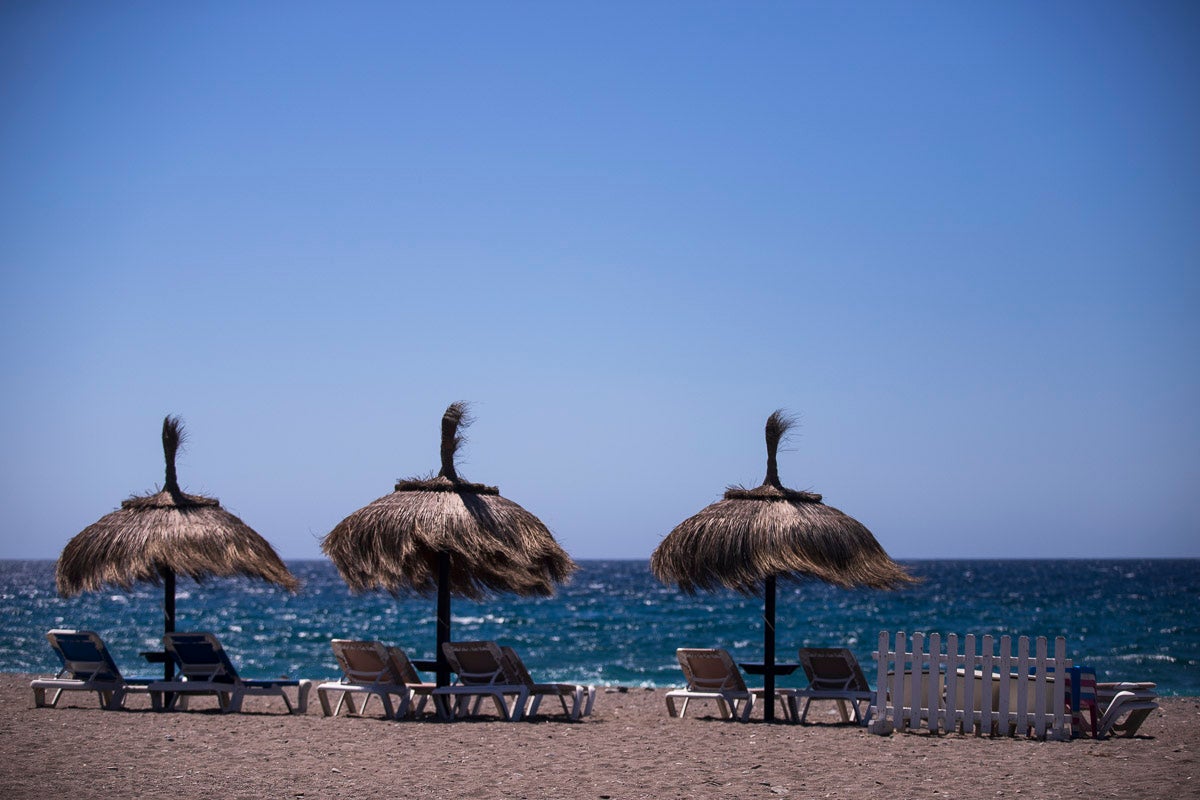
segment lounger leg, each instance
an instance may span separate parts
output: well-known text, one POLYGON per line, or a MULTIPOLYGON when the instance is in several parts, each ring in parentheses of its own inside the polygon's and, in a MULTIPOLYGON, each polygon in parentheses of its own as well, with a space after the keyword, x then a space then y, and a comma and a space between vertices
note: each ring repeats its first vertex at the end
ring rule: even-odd
POLYGON ((398 720, 406 718, 409 716, 412 709, 411 702, 411 693, 400 694, 400 703, 394 718, 398 720))
POLYGON ((738 700, 727 701, 723 698, 718 697, 716 701, 721 718, 727 720, 738 716, 738 700))
MULTIPOLYGON (((318 689, 318 697, 322 710, 323 715, 327 717, 332 716, 336 716, 337 710, 331 708, 328 696, 330 690, 318 689)), ((337 705, 337 709, 340 710, 341 702, 340 696, 337 705)))
POLYGON ((795 694, 788 694, 786 700, 790 721, 794 723, 799 722, 799 710, 798 701, 795 694))
POLYGON ((297 707, 297 713, 303 715, 307 713, 308 702, 310 693, 313 685, 312 681, 307 679, 301 679, 298 684, 297 707))
POLYGON ((791 694, 785 694, 783 695, 777 695, 778 700, 781 708, 782 714, 785 720, 790 723, 794 723, 796 719, 792 715, 792 711, 790 701, 791 694))
MULTIPOLYGON (((753 694, 745 699, 745 706, 741 716, 742 721, 748 721, 751 717, 755 699, 753 694)), ((736 704, 734 709, 736 713, 736 704)))
POLYGON ((527 691, 523 687, 513 702, 513 706, 509 716, 509 721, 519 721, 522 717, 524 710, 529 698, 527 691))

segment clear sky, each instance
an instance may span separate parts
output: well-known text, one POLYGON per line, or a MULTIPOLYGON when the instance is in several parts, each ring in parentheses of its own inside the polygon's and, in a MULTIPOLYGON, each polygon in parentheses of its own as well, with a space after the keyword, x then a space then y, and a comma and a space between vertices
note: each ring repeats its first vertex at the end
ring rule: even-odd
POLYGON ((55 558, 70 537, 130 496, 162 485, 161 418, 181 414, 191 435, 178 467, 184 490, 216 496, 290 558, 319 558, 319 539, 346 515, 391 490, 394 480, 437 470, 439 417, 452 400, 472 400, 475 419, 459 469, 540 516, 574 557, 647 557, 667 531, 736 484, 759 485, 765 470, 762 424, 780 406, 800 417, 800 430, 779 462, 785 485, 811 490, 863 522, 895 557, 1200 556, 1200 5, 1188 2, 867 2, 99 3, 10 0, 0 5, 0 324, 1 558, 55 558))

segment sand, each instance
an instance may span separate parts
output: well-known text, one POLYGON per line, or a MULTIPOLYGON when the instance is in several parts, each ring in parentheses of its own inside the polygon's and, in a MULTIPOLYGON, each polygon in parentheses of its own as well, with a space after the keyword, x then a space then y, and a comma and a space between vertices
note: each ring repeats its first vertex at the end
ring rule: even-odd
POLYGON ((882 737, 839 723, 832 706, 815 714, 819 724, 799 725, 721 722, 710 707, 692 708, 683 720, 667 718, 662 690, 600 691, 593 716, 575 724, 552 717, 514 724, 493 720, 450 723, 322 716, 314 693, 308 713, 289 717, 278 699, 248 698, 244 714, 221 715, 209 699, 196 700, 188 712, 152 713, 145 697, 132 697, 127 711, 101 712, 93 695, 67 694, 58 708, 34 708, 28 675, 2 674, 0 682, 0 797, 9 798, 417 798, 909 798, 913 797, 998 798, 1184 798, 1200 796, 1200 698, 1165 698, 1136 738, 1055 742, 904 733, 882 737))

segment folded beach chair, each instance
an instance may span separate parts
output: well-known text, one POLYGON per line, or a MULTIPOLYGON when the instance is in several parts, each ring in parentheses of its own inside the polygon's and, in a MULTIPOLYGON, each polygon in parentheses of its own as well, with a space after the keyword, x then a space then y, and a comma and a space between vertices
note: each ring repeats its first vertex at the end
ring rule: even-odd
POLYGON ((846 704, 853 710, 853 723, 864 725, 868 724, 871 712, 870 705, 874 695, 860 666, 852 652, 844 648, 799 648, 800 663, 809 681, 808 688, 796 690, 789 696, 792 719, 804 722, 812 700, 835 700, 843 722, 851 722, 846 704), (799 698, 804 698, 804 706, 802 711, 798 709, 799 698), (865 714, 859 707, 866 705, 865 714))
POLYGON ((1113 734, 1132 737, 1151 712, 1158 707, 1157 701, 1156 684, 1145 682, 1105 682, 1096 684, 1096 696, 1103 713, 1098 726, 1098 736, 1103 737, 1113 734))
POLYGON ((363 641, 335 639, 331 643, 335 658, 344 674, 339 681, 323 683, 315 687, 325 716, 337 716, 344 702, 352 715, 364 715, 371 696, 379 696, 386 718, 399 719, 411 715, 413 693, 421 694, 416 712, 422 711, 434 685, 422 683, 404 652, 398 648, 388 648, 378 641, 363 641), (353 695, 364 694, 361 708, 355 706, 353 695), (332 692, 337 698, 337 704, 331 708, 329 696, 332 692), (399 697, 399 707, 393 706, 392 695, 399 697))
MULTIPOLYGON (((687 682, 687 688, 669 691, 665 698, 669 716, 683 718, 690 700, 714 700, 723 719, 737 718, 746 722, 750 717, 756 698, 761 699, 766 695, 765 689, 748 689, 738 668, 727 651, 720 649, 678 648, 676 655, 687 682), (676 702, 679 698, 683 701, 677 712, 676 702), (739 703, 743 708, 739 714, 739 703)), ((775 694, 783 707, 785 716, 791 718, 791 707, 788 701, 792 690, 780 688, 775 694)))
POLYGON ((36 707, 55 707, 64 691, 77 691, 96 692, 102 709, 113 710, 122 708, 127 694, 131 692, 147 693, 151 678, 124 678, 100 636, 93 631, 54 629, 45 635, 63 666, 53 679, 36 679, 31 682, 36 707), (48 690, 54 692, 47 704, 46 695, 48 690))
POLYGON ((506 671, 507 662, 498 644, 488 641, 448 642, 443 644, 443 651, 452 671, 457 675, 457 684, 435 688, 433 695, 440 717, 451 719, 479 713, 480 701, 488 696, 492 699, 499 714, 507 721, 518 721, 524 713, 529 697, 529 687, 523 683, 511 683, 506 671), (511 704, 505 699, 513 696, 511 704), (472 707, 471 698, 476 700, 472 707))
POLYGON ((565 683, 537 683, 533 680, 519 655, 510 647, 501 647, 504 662, 506 683, 516 685, 524 685, 528 691, 529 701, 525 716, 530 717, 537 714, 542 697, 555 697, 559 700, 564 714, 574 721, 591 714, 595 699, 596 687, 565 683))
POLYGON ((311 684, 310 680, 253 680, 241 678, 219 642, 213 634, 205 632, 179 633, 164 634, 165 649, 176 665, 177 671, 175 678, 169 681, 154 681, 148 686, 155 710, 163 710, 166 695, 165 709, 170 710, 178 706, 185 709, 188 696, 203 695, 215 695, 222 712, 240 712, 246 696, 277 696, 282 698, 289 713, 305 713, 311 684), (297 703, 294 707, 284 688, 297 689, 297 703))

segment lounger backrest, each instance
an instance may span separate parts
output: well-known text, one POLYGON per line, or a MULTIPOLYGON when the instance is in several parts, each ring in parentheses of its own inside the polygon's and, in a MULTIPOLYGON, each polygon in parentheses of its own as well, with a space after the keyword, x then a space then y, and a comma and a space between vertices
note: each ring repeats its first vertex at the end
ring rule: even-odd
POLYGON ((367 641, 334 639, 331 643, 336 658, 343 672, 344 681, 348 683, 373 685, 384 684, 394 685, 397 679, 392 671, 387 651, 379 641, 367 641))
POLYGON ((704 649, 680 648, 677 652, 677 658, 690 688, 700 691, 746 691, 746 687, 739 670, 726 650, 715 648, 704 649))
POLYGON ((107 682, 122 682, 122 676, 101 638, 94 632, 56 629, 49 631, 46 635, 51 646, 62 663, 61 676, 65 674, 77 680, 107 682))
POLYGON ((216 637, 209 633, 168 633, 164 635, 164 647, 176 662, 180 675, 188 680, 236 683, 240 680, 237 672, 216 637))
POLYGON ((443 644, 443 651, 452 669, 458 676, 459 682, 465 685, 483 685, 500 684, 504 682, 504 660, 501 650, 495 642, 485 641, 473 642, 448 642, 443 644))
POLYGON ((520 657, 513 648, 506 646, 501 648, 503 660, 506 684, 533 686, 535 683, 520 657))
POLYGON ((402 682, 406 684, 414 684, 423 683, 415 668, 406 654, 400 647, 390 646, 386 648, 392 674, 402 682))
POLYGON ((871 691, 868 682, 853 654, 846 648, 800 648, 799 653, 800 662, 809 681, 811 688, 819 690, 840 690, 871 691))

